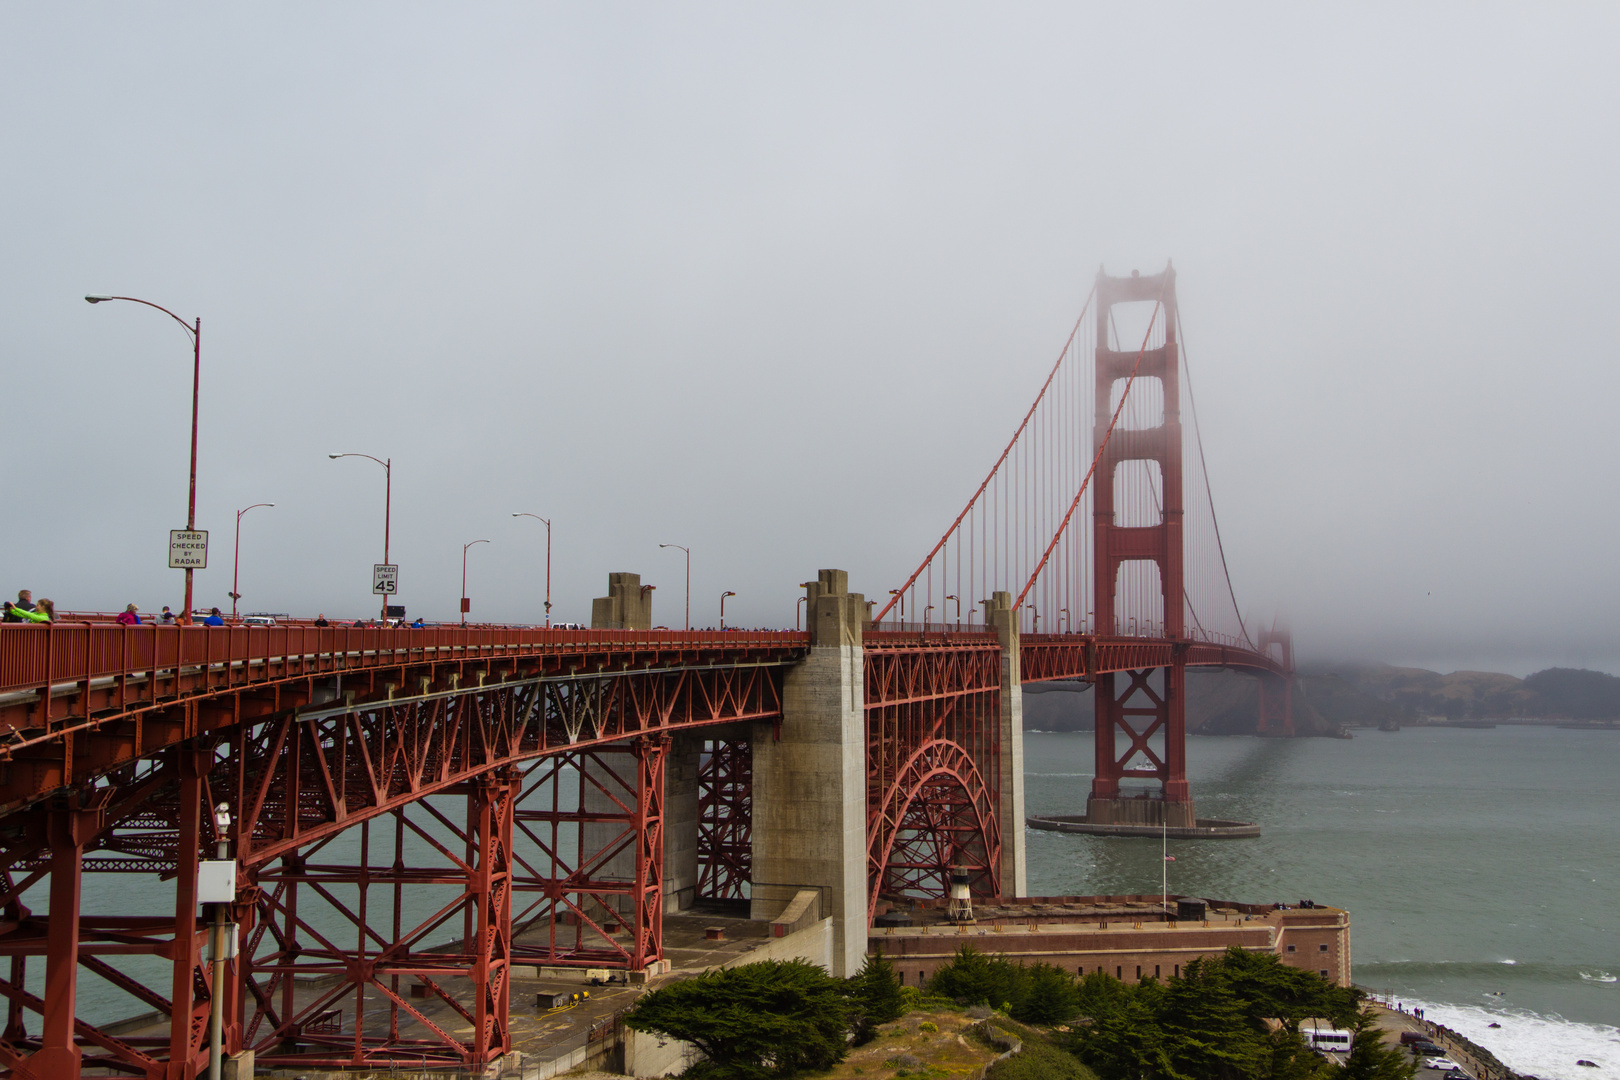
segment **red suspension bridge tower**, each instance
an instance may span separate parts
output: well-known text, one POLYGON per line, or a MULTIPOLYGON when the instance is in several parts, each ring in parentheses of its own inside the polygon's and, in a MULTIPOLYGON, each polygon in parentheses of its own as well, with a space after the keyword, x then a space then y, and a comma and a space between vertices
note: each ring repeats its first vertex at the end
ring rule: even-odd
POLYGON ((1174 269, 1168 266, 1160 275, 1112 277, 1099 273, 1096 288, 1095 414, 1093 443, 1098 460, 1094 476, 1094 626, 1099 636, 1159 635, 1173 644, 1171 663, 1162 668, 1100 673, 1095 680, 1095 773, 1086 816, 1092 824, 1143 824, 1191 827, 1196 823, 1185 765, 1185 653, 1182 436, 1174 269), (1108 347, 1114 305, 1143 301, 1156 304, 1163 320, 1163 342, 1155 348, 1118 350, 1108 347), (1137 398, 1160 396, 1163 408, 1158 424, 1114 430, 1116 406, 1136 383, 1137 398), (1128 487, 1144 484, 1153 495, 1153 464, 1159 475, 1158 521, 1145 522, 1138 513, 1121 524, 1120 504, 1149 505, 1128 487), (1156 797, 1129 797, 1120 782, 1127 778, 1157 781, 1156 797), (1158 380, 1161 395, 1143 395, 1147 380, 1158 380), (1125 609, 1135 609, 1135 616, 1126 620, 1125 609))

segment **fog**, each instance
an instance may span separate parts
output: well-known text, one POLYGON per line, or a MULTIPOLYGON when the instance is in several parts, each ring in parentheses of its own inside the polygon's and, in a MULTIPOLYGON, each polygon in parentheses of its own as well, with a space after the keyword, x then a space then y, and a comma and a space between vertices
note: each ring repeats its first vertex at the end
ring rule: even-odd
POLYGON ((102 4, 9 6, 0 22, 0 353, 6 414, 2 589, 29 588, 69 609, 180 606, 181 572, 166 569, 167 531, 184 524, 191 343, 163 314, 129 303, 85 305, 89 292, 141 297, 203 322, 198 524, 213 534, 197 601, 228 607, 236 510, 273 501, 241 519, 242 610, 366 615, 383 533, 383 470, 347 451, 393 458, 392 553, 411 614, 455 619, 465 542, 474 619, 538 621, 544 592, 545 529, 520 511, 552 519, 554 619, 584 621, 610 570, 635 570, 656 586, 656 618, 680 625, 683 543, 692 549, 692 621, 713 625, 723 589, 728 623, 792 626, 799 581, 839 566, 869 595, 899 586, 962 506, 1032 399, 1097 272, 1175 267, 1211 482, 1238 599, 1250 617, 1292 626, 1300 657, 1528 672, 1552 663, 1620 671, 1613 545, 1620 452, 1614 336, 1619 11, 1606 5, 1117 6, 1033 5, 280 5, 102 4))

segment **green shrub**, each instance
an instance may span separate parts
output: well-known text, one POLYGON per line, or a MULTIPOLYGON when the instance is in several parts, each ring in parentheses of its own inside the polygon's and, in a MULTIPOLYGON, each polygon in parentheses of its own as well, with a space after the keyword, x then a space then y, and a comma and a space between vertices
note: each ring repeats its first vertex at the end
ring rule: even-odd
POLYGON ((903 986, 901 992, 902 1014, 918 1009, 926 1009, 950 1007, 954 1006, 954 1000, 919 987, 903 986))
POLYGON ((1096 1075, 1069 1053, 1047 1043, 1026 1038, 1020 1052, 992 1066, 985 1080, 1096 1080, 1096 1075))
MULTIPOLYGON (((1304 1078, 1318 1074, 1320 1063, 1297 1035, 1300 1020, 1313 1016, 1329 1017, 1340 1027, 1357 1021, 1359 992, 1337 986, 1314 973, 1286 966, 1274 953, 1250 953, 1234 946, 1221 955, 1196 959, 1185 966, 1181 975, 1162 983, 1151 979, 1129 986, 1104 975, 1088 975, 1077 988, 1079 1008, 1092 1022, 1076 1026, 1066 1039, 1066 1048, 1105 1080, 1133 1080, 1146 1075, 1200 1077, 1304 1078)), ((1399 1080, 1398 1072, 1345 1070, 1338 1075, 1348 1080, 1399 1080)))
POLYGON ((966 1005, 981 1004, 1015 1007, 1020 1003, 1027 988, 1028 975, 1024 968, 998 956, 986 956, 969 945, 964 945, 957 951, 952 960, 940 968, 927 983, 929 993, 939 994, 966 1005))
POLYGON ((807 1069, 825 1069, 843 1059, 848 1051, 849 1010, 842 980, 834 979, 816 965, 795 961, 770 961, 714 970, 644 995, 624 1018, 627 1027, 694 1043, 709 1061, 688 1073, 720 1080, 762 1080, 769 1077, 786 1077, 807 1069))
POLYGON ((849 999, 852 1028, 856 1045, 863 1045, 877 1036, 877 1025, 899 1018, 907 1010, 902 989, 892 963, 880 953, 868 955, 860 972, 846 981, 845 992, 849 999))
POLYGON ((1010 1013, 1014 1018, 1025 1022, 1051 1026, 1074 1018, 1078 1010, 1080 997, 1074 976, 1065 969, 1042 962, 1038 962, 1028 970, 1026 990, 1017 1008, 1010 1013))
POLYGON ((948 964, 941 967, 927 985, 928 993, 942 995, 968 1005, 988 1004, 996 1006, 1012 1017, 1028 1022, 1049 1025, 1064 1022, 1077 1014, 1080 998, 1074 977, 1064 969, 1040 961, 1031 967, 1013 963, 1000 956, 985 956, 970 946, 962 946, 948 964))

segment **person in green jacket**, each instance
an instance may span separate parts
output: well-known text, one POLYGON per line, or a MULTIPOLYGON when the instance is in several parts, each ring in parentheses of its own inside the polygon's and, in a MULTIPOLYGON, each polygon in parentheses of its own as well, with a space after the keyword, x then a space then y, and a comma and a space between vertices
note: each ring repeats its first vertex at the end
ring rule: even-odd
POLYGON ((11 603, 6 604, 6 613, 10 621, 16 621, 47 624, 54 621, 54 604, 49 598, 42 598, 35 606, 33 610, 28 610, 11 603))

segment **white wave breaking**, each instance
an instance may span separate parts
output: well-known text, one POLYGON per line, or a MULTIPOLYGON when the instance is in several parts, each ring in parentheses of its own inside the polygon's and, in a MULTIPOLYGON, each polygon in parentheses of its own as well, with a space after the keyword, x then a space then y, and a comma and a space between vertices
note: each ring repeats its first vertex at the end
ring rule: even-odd
MULTIPOLYGON (((1503 1063, 1516 1072, 1538 1076, 1546 1080, 1592 1080, 1594 1070, 1576 1065, 1577 1060, 1590 1060, 1604 1070, 1620 1069, 1620 1027, 1576 1022, 1523 1010, 1496 1010, 1475 1006, 1413 1003, 1425 1009, 1426 1018, 1454 1030, 1495 1054, 1503 1063)), ((1595 1071, 1596 1076, 1614 1075, 1610 1072, 1595 1071)))

